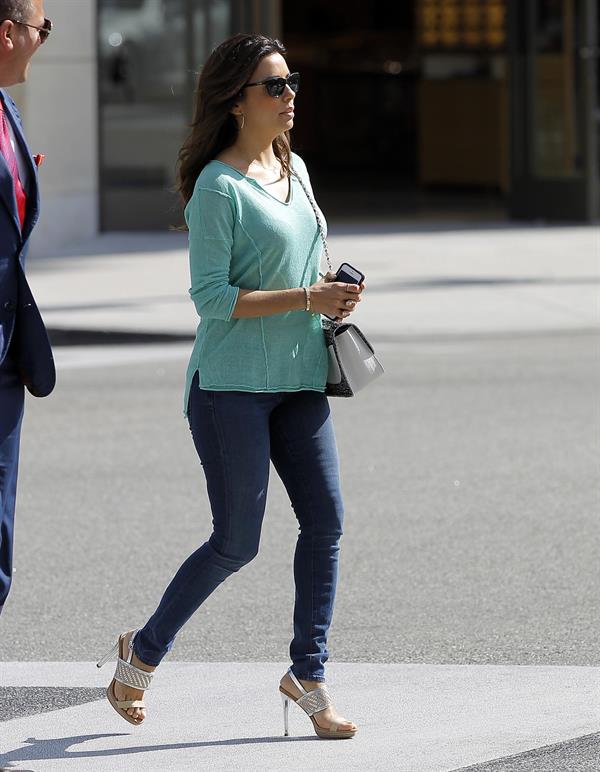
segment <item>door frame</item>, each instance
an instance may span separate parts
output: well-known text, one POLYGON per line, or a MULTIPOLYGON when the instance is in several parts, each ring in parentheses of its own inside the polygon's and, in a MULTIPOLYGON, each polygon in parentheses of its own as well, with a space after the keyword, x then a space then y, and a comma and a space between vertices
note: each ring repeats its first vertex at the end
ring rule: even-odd
POLYGON ((510 122, 511 146, 509 214, 515 219, 539 219, 571 221, 592 221, 600 217, 598 166, 598 130, 596 112, 596 70, 598 58, 598 21, 596 0, 578 0, 582 12, 579 21, 580 44, 576 54, 579 58, 580 76, 576 110, 580 123, 579 136, 581 145, 582 173, 571 178, 542 178, 535 175, 533 149, 534 115, 534 78, 535 56, 534 43, 536 3, 519 0, 508 0, 508 24, 510 87, 510 122))

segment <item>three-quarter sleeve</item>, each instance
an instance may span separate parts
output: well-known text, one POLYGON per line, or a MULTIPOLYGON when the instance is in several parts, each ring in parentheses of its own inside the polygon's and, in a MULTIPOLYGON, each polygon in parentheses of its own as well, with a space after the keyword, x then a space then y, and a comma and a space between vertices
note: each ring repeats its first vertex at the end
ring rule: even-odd
POLYGON ((235 211, 234 203, 229 195, 217 191, 197 187, 186 209, 186 219, 189 231, 189 252, 191 283, 189 293, 200 317, 230 321, 240 289, 230 284, 230 268, 232 252, 235 211))

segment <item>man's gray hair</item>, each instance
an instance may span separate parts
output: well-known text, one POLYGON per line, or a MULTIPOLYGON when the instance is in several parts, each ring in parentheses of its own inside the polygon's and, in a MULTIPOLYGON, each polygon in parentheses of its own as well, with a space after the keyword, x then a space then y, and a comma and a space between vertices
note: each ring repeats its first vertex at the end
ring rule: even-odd
POLYGON ((34 8, 33 0, 0 0, 0 21, 9 19, 18 22, 25 22, 29 20, 33 14, 35 9, 34 8))

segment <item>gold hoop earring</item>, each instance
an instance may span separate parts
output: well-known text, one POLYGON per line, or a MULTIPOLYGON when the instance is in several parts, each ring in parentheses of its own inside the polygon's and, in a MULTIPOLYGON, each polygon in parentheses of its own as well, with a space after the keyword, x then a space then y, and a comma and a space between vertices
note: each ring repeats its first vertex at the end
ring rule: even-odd
POLYGON ((243 130, 245 123, 245 116, 246 115, 242 114, 242 120, 241 125, 239 131, 243 130))

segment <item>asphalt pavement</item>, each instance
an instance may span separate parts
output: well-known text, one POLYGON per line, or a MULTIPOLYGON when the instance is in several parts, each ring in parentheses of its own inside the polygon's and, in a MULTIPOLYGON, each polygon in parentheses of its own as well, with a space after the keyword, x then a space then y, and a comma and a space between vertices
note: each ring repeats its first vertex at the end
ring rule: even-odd
POLYGON ((29 275, 56 345, 59 382, 48 400, 28 400, 22 448, 14 587, 0 623, 0 768, 26 770, 305 769, 502 772, 598 770, 600 704, 597 579, 599 315, 600 245, 594 228, 454 224, 359 224, 331 230, 333 261, 348 260, 367 274, 367 292, 355 319, 374 342, 387 370, 385 377, 357 399, 332 401, 340 451, 347 511, 338 599, 331 634, 332 659, 327 673, 338 707, 361 726, 354 741, 318 741, 300 709, 291 714, 292 736, 284 739, 276 684, 286 665, 293 586, 290 568, 296 529, 283 487, 273 474, 259 558, 215 592, 183 630, 148 694, 149 719, 136 729, 118 718, 103 697, 111 665, 98 672, 93 662, 121 630, 143 623, 179 562, 208 535, 210 515, 201 473, 181 410, 183 375, 196 321, 189 297, 185 237, 181 234, 106 235, 69 253, 29 263, 29 275))

